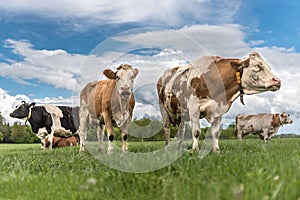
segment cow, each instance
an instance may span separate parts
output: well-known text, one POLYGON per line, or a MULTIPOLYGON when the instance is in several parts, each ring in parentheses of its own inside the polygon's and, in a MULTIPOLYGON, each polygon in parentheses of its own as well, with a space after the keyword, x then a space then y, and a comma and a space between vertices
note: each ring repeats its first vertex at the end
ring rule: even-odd
MULTIPOLYGON (((72 135, 74 136, 67 137, 69 138, 58 137, 54 136, 53 139, 52 149, 53 148, 62 147, 75 146, 77 145, 77 141, 78 141, 76 136, 72 135)), ((45 141, 45 147, 48 148, 49 148, 50 144, 49 139, 48 141, 48 136, 46 136, 45 141)))
POLYGON ((103 151, 103 137, 105 126, 107 130, 108 140, 108 148, 107 152, 108 154, 112 153, 113 148, 112 144, 114 137, 113 125, 118 126, 122 131, 122 150, 123 152, 127 151, 127 140, 128 130, 131 122, 135 101, 133 91, 133 86, 134 80, 138 74, 138 69, 127 64, 123 64, 119 66, 115 72, 110 69, 106 69, 102 72, 108 79, 91 82, 86 85, 80 92, 80 108, 79 112, 80 118, 80 124, 78 132, 80 137, 80 151, 84 151, 84 148, 86 136, 86 131, 89 124, 98 124, 97 133, 98 134, 99 150, 103 151))
POLYGON ((53 144, 52 139, 55 132, 59 133, 63 132, 67 135, 75 134, 78 128, 78 122, 74 121, 74 115, 76 110, 78 116, 78 109, 73 110, 72 107, 64 106, 59 106, 47 105, 35 106, 36 102, 28 103, 22 101, 10 115, 10 117, 21 119, 25 119, 30 123, 32 131, 40 138, 45 150, 45 138, 49 133, 49 138, 50 144, 49 148, 51 149, 53 144))
POLYGON ((211 124, 212 148, 214 152, 219 152, 218 140, 221 123, 222 115, 226 113, 230 108, 234 100, 239 97, 244 105, 243 95, 250 95, 260 93, 267 91, 277 91, 281 85, 280 79, 273 75, 269 66, 257 52, 252 52, 245 59, 231 58, 224 58, 217 56, 205 56, 196 61, 185 66, 176 67, 171 69, 167 69, 157 82, 157 89, 160 108, 164 124, 165 140, 168 149, 170 138, 170 124, 179 125, 178 138, 181 145, 187 122, 191 120, 192 134, 193 138, 192 151, 199 149, 198 144, 198 140, 201 133, 199 119, 204 118, 211 124))
POLYGON ((281 113, 273 114, 260 113, 262 114, 256 114, 250 115, 240 114, 236 116, 236 133, 239 140, 242 140, 242 137, 246 135, 251 133, 254 134, 258 134, 262 140, 267 141, 269 141, 273 135, 274 136, 277 133, 280 127, 286 124, 292 124, 293 122, 288 113, 284 112, 281 113))

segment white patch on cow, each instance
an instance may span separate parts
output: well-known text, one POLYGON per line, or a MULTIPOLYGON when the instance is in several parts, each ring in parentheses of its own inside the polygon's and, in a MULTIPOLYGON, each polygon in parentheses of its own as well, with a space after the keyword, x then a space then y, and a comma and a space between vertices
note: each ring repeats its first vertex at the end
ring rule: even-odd
POLYGON ((120 112, 122 111, 116 112, 113 113, 113 117, 115 121, 116 122, 118 127, 123 127, 123 126, 129 118, 130 116, 128 111, 126 109, 125 112, 120 112))
POLYGON ((50 105, 43 105, 43 106, 46 110, 47 112, 51 114, 53 125, 54 129, 59 129, 61 128, 61 124, 60 120, 63 116, 63 114, 61 110, 56 106, 50 105))
POLYGON ((202 113, 206 113, 206 115, 204 116, 209 123, 211 123, 215 118, 219 118, 221 116, 225 113, 226 113, 229 107, 229 105, 221 103, 219 103, 214 100, 209 98, 204 98, 206 99, 199 99, 199 103, 200 107, 199 108, 202 113))

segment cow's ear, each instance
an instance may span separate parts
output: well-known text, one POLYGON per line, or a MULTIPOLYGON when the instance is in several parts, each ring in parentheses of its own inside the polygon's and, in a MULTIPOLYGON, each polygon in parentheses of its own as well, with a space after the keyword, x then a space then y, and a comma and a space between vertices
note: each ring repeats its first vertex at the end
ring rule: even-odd
POLYGON ((232 67, 233 68, 238 71, 242 68, 243 68, 242 61, 234 61, 230 62, 230 63, 232 67))
POLYGON ((116 79, 116 75, 115 72, 114 72, 110 69, 105 69, 103 72, 104 75, 109 79, 116 79))
POLYGON ((249 65, 249 63, 250 59, 249 58, 242 60, 238 61, 234 61, 230 62, 231 66, 235 69, 240 70, 242 68, 248 67, 249 65))
POLYGON ((231 66, 235 69, 239 68, 240 64, 240 62, 235 61, 231 61, 233 62, 230 62, 231 66))
POLYGON ((248 67, 250 62, 250 58, 248 58, 243 60, 242 59, 241 64, 243 67, 244 69, 244 67, 248 67))
POLYGON ((137 76, 139 71, 137 70, 139 69, 135 68, 134 67, 133 72, 136 78, 136 76, 137 76))

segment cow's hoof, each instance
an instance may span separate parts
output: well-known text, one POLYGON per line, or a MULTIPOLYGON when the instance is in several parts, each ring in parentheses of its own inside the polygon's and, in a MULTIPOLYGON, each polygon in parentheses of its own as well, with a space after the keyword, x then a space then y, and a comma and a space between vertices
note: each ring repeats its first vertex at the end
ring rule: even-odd
POLYGON ((220 152, 219 148, 215 148, 214 147, 213 152, 219 154, 217 153, 221 153, 220 152))
POLYGON ((113 153, 113 149, 108 149, 107 152, 108 156, 109 155, 113 153))
POLYGON ((99 152, 103 152, 104 150, 104 148, 103 147, 99 147, 98 150, 99 152))
POLYGON ((194 150, 192 149, 190 149, 189 154, 192 155, 194 154, 194 150))
POLYGON ((80 147, 79 152, 83 152, 84 151, 84 147, 80 147))
POLYGON ((196 152, 199 151, 199 148, 194 148, 196 149, 191 148, 193 149, 190 149, 189 154, 192 155, 196 152))

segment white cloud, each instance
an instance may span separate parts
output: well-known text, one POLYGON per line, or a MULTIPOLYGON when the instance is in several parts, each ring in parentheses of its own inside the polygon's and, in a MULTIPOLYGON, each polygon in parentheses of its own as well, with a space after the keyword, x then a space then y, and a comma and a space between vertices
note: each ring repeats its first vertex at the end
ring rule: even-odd
POLYGON ((88 0, 82 1, 60 0, 46 0, 38 2, 34 0, 2 0, 0 6, 0 11, 9 15, 26 14, 35 15, 39 15, 43 17, 56 19, 63 21, 71 21, 74 29, 83 30, 82 26, 86 26, 98 24, 133 22, 151 23, 153 25, 164 24, 173 25, 182 25, 187 23, 188 20, 190 25, 197 22, 230 23, 233 17, 240 7, 240 1, 236 0, 225 1, 221 0, 201 1, 193 0, 189 1, 181 0, 163 0, 165 1, 157 0, 148 1, 132 0, 123 1, 115 0, 106 1, 102 0, 88 0))

